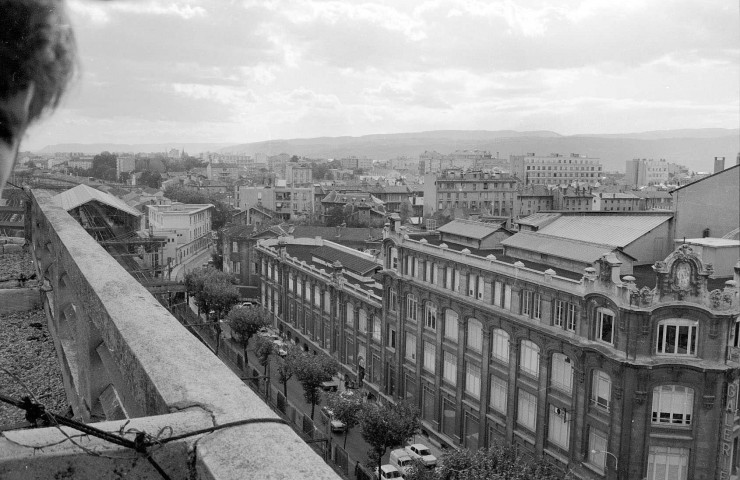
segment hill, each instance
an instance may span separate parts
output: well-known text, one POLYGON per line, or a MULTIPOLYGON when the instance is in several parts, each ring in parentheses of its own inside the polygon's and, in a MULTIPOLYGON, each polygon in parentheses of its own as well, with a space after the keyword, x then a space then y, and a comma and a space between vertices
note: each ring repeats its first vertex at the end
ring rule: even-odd
POLYGON ((46 154, 58 152, 80 152, 86 154, 96 154, 103 151, 127 153, 143 153, 166 152, 173 148, 180 149, 184 149, 189 154, 194 155, 208 151, 217 151, 231 144, 228 143, 187 143, 172 142, 168 143, 134 144, 122 144, 102 143, 88 144, 74 143, 49 145, 37 151, 37 153, 46 154))

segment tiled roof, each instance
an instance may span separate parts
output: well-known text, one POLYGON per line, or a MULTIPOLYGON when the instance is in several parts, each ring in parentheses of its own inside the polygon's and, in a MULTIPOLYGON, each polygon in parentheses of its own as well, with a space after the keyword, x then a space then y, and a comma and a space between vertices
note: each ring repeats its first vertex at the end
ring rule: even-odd
POLYGON ((607 254, 618 249, 613 246, 593 243, 570 239, 554 237, 531 232, 520 232, 500 242, 505 248, 510 247, 533 251, 543 254, 578 261, 585 263, 592 263, 607 254))
POLYGON ((551 223, 539 229, 539 233, 554 237, 566 238, 588 242, 619 247, 625 247, 636 240, 672 218, 672 213, 664 214, 637 215, 611 214, 593 214, 563 215, 551 223))
POLYGON ((500 224, 478 222, 476 221, 460 219, 456 219, 448 223, 437 229, 438 232, 459 235, 464 237, 477 239, 480 240, 498 231, 501 226, 500 224))
POLYGON ((58 205, 67 211, 69 211, 93 200, 105 204, 129 214, 138 217, 142 215, 142 213, 129 205, 122 200, 114 196, 83 184, 81 184, 73 188, 60 193, 53 197, 53 201, 58 205))

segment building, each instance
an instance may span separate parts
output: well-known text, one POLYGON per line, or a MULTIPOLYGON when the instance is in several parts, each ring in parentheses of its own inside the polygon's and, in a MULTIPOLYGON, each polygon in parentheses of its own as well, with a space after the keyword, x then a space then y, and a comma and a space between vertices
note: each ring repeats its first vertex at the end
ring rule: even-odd
POLYGON ((516 176, 526 185, 534 184, 555 185, 571 185, 575 183, 593 185, 597 183, 602 173, 602 165, 598 159, 579 154, 572 153, 569 157, 555 153, 545 156, 539 156, 534 153, 528 153, 524 155, 510 155, 510 169, 512 174, 516 176))
POLYGON ((285 177, 287 185, 294 186, 308 186, 313 184, 312 166, 308 164, 288 163, 286 166, 286 172, 285 177))
POLYGON ((432 214, 438 211, 452 211, 457 208, 470 209, 477 212, 499 216, 509 216, 514 214, 514 203, 519 182, 518 178, 505 174, 500 174, 476 170, 466 171, 459 169, 447 169, 439 175, 429 174, 424 177, 424 215, 432 214))
POLYGON ((412 194, 411 189, 406 185, 385 185, 375 184, 377 185, 362 186, 362 191, 369 193, 384 203, 386 212, 389 213, 399 213, 401 209, 401 204, 406 202, 411 203, 412 194))
POLYGON ((359 158, 355 156, 351 156, 349 157, 340 159, 340 162, 343 169, 354 170, 361 170, 364 172, 370 172, 373 167, 373 160, 366 157, 359 158))
POLYGON ((657 160, 649 159, 634 159, 626 161, 626 171, 625 178, 626 184, 635 187, 666 184, 669 178, 669 163, 664 159, 657 160))
POLYGON ((386 213, 383 202, 369 193, 360 191, 345 191, 333 190, 322 199, 321 204, 321 213, 326 221, 329 221, 331 211, 337 207, 343 208, 345 213, 351 216, 357 223, 367 225, 375 221, 382 223, 386 213), (346 212, 349 208, 352 212, 346 212))
POLYGON ((503 227, 502 223, 490 223, 461 219, 456 219, 436 229, 436 232, 440 234, 438 244, 446 243, 450 243, 464 246, 470 249, 481 251, 486 251, 501 250, 502 246, 502 241, 510 237, 512 233, 503 227))
POLYGON ((206 167, 206 175, 209 180, 238 180, 240 176, 247 174, 246 167, 235 163, 222 163, 216 164, 209 162, 206 167))
POLYGON ((134 171, 136 168, 136 158, 132 155, 120 155, 116 157, 116 163, 117 177, 120 178, 121 173, 134 171))
POLYGON ((68 162, 68 166, 71 168, 78 169, 87 170, 92 168, 93 160, 93 156, 85 156, 83 157, 79 157, 71 158, 68 162))
POLYGON ((521 186, 517 193, 514 206, 516 217, 524 217, 542 211, 548 211, 554 209, 555 204, 553 191, 544 185, 532 184, 531 185, 521 186))
POLYGON ((164 261, 171 265, 175 265, 183 263, 193 256, 210 247, 212 238, 211 227, 211 221, 213 205, 207 204, 185 204, 176 203, 168 205, 147 205, 149 228, 151 236, 168 238, 164 251, 164 261))
MULTIPOLYGON (((736 283, 717 288, 708 278, 710 271, 689 245, 683 245, 656 264, 651 286, 637 282, 633 276, 620 277, 620 260, 608 253, 575 279, 528 267, 513 259, 481 256, 457 245, 437 245, 401 232, 388 232, 384 245, 382 270, 378 274, 370 259, 345 251, 323 240, 262 240, 255 249, 259 258, 263 304, 270 308, 275 325, 307 350, 339 359, 345 379, 357 380, 363 390, 387 401, 409 400, 421 410, 424 434, 438 444, 475 449, 501 442, 517 445, 524 455, 543 457, 575 478, 670 478, 655 473, 671 471, 671 480, 729 478, 738 466, 737 396, 740 373, 740 305, 736 283)), ((740 282, 740 265, 734 271, 735 282, 740 282)))
POLYGON ((236 202, 240 210, 246 210, 254 206, 261 206, 277 213, 280 220, 287 220, 305 218, 315 214, 316 210, 314 203, 314 186, 299 187, 287 186, 284 181, 278 181, 278 185, 271 187, 235 186, 236 202))
POLYGON ((623 212, 636 211, 640 210, 640 198, 632 193, 608 192, 593 192, 592 197, 592 202, 591 211, 603 211, 607 212, 614 211, 623 212))
POLYGON ((556 188, 552 190, 553 194, 553 210, 579 211, 590 211, 592 208, 593 197, 591 187, 576 187, 567 186, 556 188))
POLYGON ((669 191, 663 190, 638 190, 630 192, 630 193, 638 197, 638 210, 644 211, 653 210, 673 210, 673 198, 669 191))
POLYGON ((676 214, 676 227, 675 238, 720 237, 737 238, 740 220, 740 165, 735 165, 720 172, 675 189, 671 193, 676 214))

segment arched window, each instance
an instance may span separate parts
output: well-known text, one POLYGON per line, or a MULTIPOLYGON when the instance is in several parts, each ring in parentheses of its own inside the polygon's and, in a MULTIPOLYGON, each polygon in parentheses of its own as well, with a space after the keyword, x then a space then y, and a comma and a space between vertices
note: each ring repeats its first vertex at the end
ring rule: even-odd
POLYGON ((509 362, 509 355, 510 337, 508 333, 501 329, 494 329, 492 335, 492 357, 497 360, 506 364, 509 362))
POLYGON ((444 331, 445 338, 449 339, 453 341, 457 342, 458 338, 458 314, 454 310, 450 309, 445 309, 445 316, 444 320, 445 324, 444 331))
POLYGON ((551 372, 551 386, 568 394, 572 393, 573 377, 573 370, 571 360, 566 355, 559 353, 554 353, 552 357, 551 372))
POLYGON ((539 375, 539 370, 540 348, 534 343, 528 340, 521 340, 520 359, 520 369, 521 371, 537 378, 539 375))
POLYGON ((693 409, 694 393, 692 388, 676 385, 664 385, 653 388, 652 415, 652 424, 678 425, 685 426, 691 425, 691 421, 693 409))
POLYGON ((425 302, 425 327, 432 330, 436 330, 437 322, 437 306, 430 302, 425 302))
POLYGON ((474 318, 468 319, 467 340, 467 344, 468 348, 475 351, 480 352, 482 351, 482 326, 481 322, 474 318))
POLYGON ((593 404, 607 411, 610 409, 611 393, 611 386, 612 384, 610 376, 605 372, 598 370, 594 370, 592 377, 591 400, 593 404))
POLYGON ((614 345, 615 316, 613 311, 599 306, 596 311, 596 339, 603 342, 614 345))
POLYGON ((656 353, 660 354, 675 355, 696 355, 697 334, 698 328, 698 322, 689 320, 675 319, 670 319, 659 322, 657 331, 656 346, 656 353))
POLYGON ((358 321, 358 329, 360 333, 366 333, 368 329, 367 320, 367 314, 365 310, 361 308, 360 310, 359 308, 358 321))

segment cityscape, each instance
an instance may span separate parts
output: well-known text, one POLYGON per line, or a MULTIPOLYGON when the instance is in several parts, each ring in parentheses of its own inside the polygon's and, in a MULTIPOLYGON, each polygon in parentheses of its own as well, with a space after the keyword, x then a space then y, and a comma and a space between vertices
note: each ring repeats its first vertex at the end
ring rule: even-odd
POLYGON ((555 6, 534 2, 340 2, 315 0, 220 2, 6 0, 0 8, 10 27, 0 33, 0 66, 0 461, 0 478, 331 479, 478 480, 492 478, 550 480, 730 480, 740 478, 740 123, 738 5, 676 0, 669 12, 647 1, 620 5, 581 1, 555 6))

